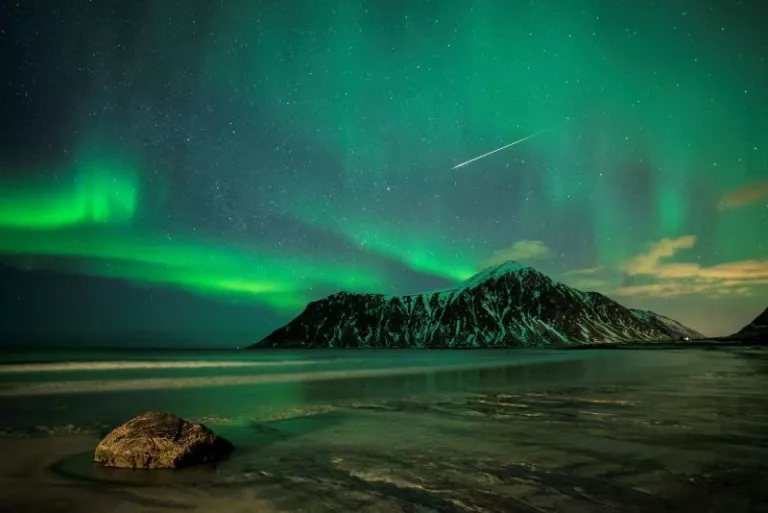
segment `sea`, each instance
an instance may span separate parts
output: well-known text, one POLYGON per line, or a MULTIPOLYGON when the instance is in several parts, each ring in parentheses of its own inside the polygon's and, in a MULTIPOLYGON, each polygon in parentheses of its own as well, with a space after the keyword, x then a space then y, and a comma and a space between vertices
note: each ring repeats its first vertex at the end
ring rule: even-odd
POLYGON ((226 420, 267 418, 280 409, 300 409, 352 401, 368 401, 503 388, 520 388, 561 383, 615 382, 674 373, 699 365, 701 358, 697 353, 670 353, 661 358, 652 353, 617 354, 605 351, 499 350, 307 350, 303 351, 257 350, 126 350, 70 350, 16 351, 5 353, 0 364, 0 407, 5 431, 56 430, 66 426, 89 428, 95 425, 114 425, 144 411, 169 411, 183 417, 226 420))
POLYGON ((0 466, 1 494, 10 511, 102 511, 120 501, 122 511, 176 511, 183 506, 195 511, 439 511, 753 511, 768 505, 768 445, 768 400, 765 395, 766 355, 761 349, 717 350, 555 350, 541 349, 477 350, 50 350, 4 352, 0 357, 0 447, 8 461, 0 466), (98 468, 91 462, 94 445, 112 428, 145 411, 165 411, 204 424, 236 444, 234 455, 217 466, 179 471, 126 471, 98 468), (723 492, 713 497, 713 485, 723 492))

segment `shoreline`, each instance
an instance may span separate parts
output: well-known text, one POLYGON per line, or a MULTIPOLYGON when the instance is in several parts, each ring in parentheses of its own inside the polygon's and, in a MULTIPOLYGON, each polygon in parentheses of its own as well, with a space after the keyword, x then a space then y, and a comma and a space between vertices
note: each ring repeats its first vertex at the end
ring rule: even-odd
POLYGON ((745 347, 763 347, 768 346, 768 339, 741 339, 724 337, 684 341, 660 341, 583 343, 531 346, 514 345, 510 346, 486 346, 480 347, 472 346, 400 347, 380 347, 376 346, 356 347, 307 347, 300 345, 285 347, 273 347, 256 344, 237 349, 237 351, 249 351, 256 350, 268 352, 275 351, 377 351, 381 350, 394 351, 438 351, 527 350, 573 350, 608 349, 687 349, 745 347))
MULTIPOLYGON (((566 380, 553 381, 550 373, 518 386, 492 381, 424 395, 404 393, 396 397, 365 397, 362 385, 353 385, 354 396, 331 404, 318 387, 303 389, 303 400, 314 396, 318 402, 276 408, 270 415, 256 415, 253 403, 238 419, 183 417, 202 422, 237 446, 236 452, 215 468, 199 467, 187 470, 130 471, 95 467, 89 459, 99 439, 113 425, 74 426, 18 436, 0 436, 0 502, 7 512, 41 511, 87 513, 148 511, 169 513, 184 509, 207 512, 350 511, 365 513, 396 511, 494 512, 499 511, 588 511, 597 513, 663 511, 716 511, 743 513, 768 509, 768 449, 763 434, 768 431, 768 397, 763 393, 768 364, 760 350, 711 352, 675 359, 689 363, 671 373, 647 374, 635 355, 608 358, 617 368, 611 379, 589 380, 589 359, 568 362, 566 380)), ((533 365, 518 367, 513 372, 538 374, 544 368, 533 365)), ((97 413, 115 397, 106 394, 100 402, 89 401, 97 413)), ((648 353, 645 359, 665 361, 663 352, 648 353)), ((191 389, 177 400, 187 401, 197 395, 191 389)), ((448 383, 466 373, 446 373, 448 383)), ((387 386, 404 381, 398 377, 382 382, 387 386)))

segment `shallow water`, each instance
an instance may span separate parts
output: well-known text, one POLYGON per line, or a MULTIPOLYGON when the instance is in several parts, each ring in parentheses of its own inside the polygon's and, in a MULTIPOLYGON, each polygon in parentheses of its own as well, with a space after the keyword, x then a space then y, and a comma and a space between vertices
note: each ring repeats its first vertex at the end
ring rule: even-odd
POLYGON ((8 436, 0 440, 0 450, 10 457, 0 466, 4 501, 18 511, 168 511, 500 511, 768 511, 768 442, 768 400, 765 396, 766 359, 761 351, 511 351, 329 351, 232 353, 153 357, 152 361, 183 363, 105 370, 104 361, 136 362, 143 359, 121 355, 35 378, 42 369, 0 369, 0 407, 8 436), (141 472, 95 468, 89 459, 99 434, 135 414, 150 409, 167 410, 205 423, 239 447, 232 457, 215 468, 141 472), (248 365, 220 366, 221 362, 240 362, 248 365))
POLYGON ((0 367, 0 407, 4 412, 2 429, 13 431, 72 425, 82 429, 119 423, 144 410, 168 410, 189 418, 225 420, 268 418, 275 411, 338 403, 488 389, 580 382, 618 381, 679 372, 700 365, 703 352, 671 352, 661 359, 652 353, 636 352, 631 355, 599 351, 505 350, 475 351, 393 350, 327 351, 266 351, 190 352, 75 352, 58 354, 59 362, 43 354, 19 355, 0 367))

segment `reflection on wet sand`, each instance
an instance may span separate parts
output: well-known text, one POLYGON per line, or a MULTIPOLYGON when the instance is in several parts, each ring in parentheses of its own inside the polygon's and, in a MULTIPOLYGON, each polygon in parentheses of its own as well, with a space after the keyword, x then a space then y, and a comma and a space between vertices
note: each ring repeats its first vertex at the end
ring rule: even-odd
POLYGON ((648 376, 627 373, 630 363, 613 360, 613 370, 595 377, 589 361, 522 368, 467 370, 407 377, 314 382, 302 386, 305 404, 245 418, 229 418, 210 425, 237 444, 240 450, 216 468, 201 468, 178 472, 136 472, 93 468, 89 459, 96 437, 34 437, 16 441, 2 440, 0 448, 24 456, 4 465, 0 483, 7 511, 253 511, 566 512, 768 511, 768 398, 763 393, 768 361, 760 351, 702 356, 697 372, 650 372, 648 376))

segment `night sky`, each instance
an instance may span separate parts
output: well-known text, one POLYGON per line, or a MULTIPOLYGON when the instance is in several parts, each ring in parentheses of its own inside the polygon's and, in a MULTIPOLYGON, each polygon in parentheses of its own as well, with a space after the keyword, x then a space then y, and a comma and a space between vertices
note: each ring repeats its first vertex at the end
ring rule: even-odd
POLYGON ((628 306, 653 309, 711 335, 732 334, 768 305, 768 13, 761 0, 528 0, 524 1, 332 0, 251 1, 151 0, 3 1, 0 20, 0 258, 4 263, 4 326, 34 321, 55 330, 252 332, 257 339, 297 314, 307 302, 340 290, 401 294, 436 288, 463 280, 485 266, 509 259, 522 261, 574 287, 600 291, 628 306), (530 135, 529 139, 455 169, 459 164, 530 135), (49 273, 36 280, 38 293, 22 285, 33 272, 49 273))

